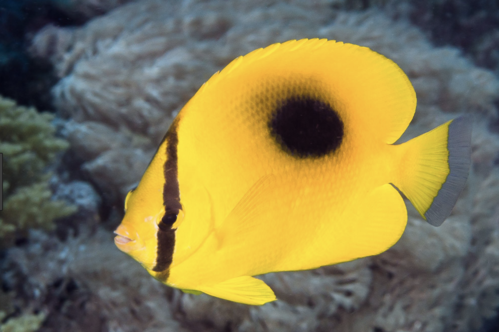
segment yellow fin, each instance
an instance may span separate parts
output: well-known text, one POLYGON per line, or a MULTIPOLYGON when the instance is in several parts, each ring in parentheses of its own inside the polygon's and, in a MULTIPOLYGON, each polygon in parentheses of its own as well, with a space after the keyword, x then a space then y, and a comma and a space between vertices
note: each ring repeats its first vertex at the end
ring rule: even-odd
POLYGON ((296 270, 316 268, 322 266, 345 262, 360 258, 379 254, 389 249, 399 240, 405 229, 407 222, 407 212, 405 204, 401 196, 391 184, 385 184, 376 188, 350 206, 348 210, 336 219, 331 211, 322 223, 320 230, 309 240, 300 243, 297 239, 293 239, 298 249, 299 254, 294 256, 287 256, 285 260, 279 263, 278 270, 296 270))
MULTIPOLYGON (((269 77, 293 77, 307 76, 311 82, 320 82, 326 86, 329 92, 328 96, 335 100, 337 109, 351 109, 362 110, 362 112, 349 112, 352 123, 366 123, 371 128, 375 128, 369 135, 375 135, 387 143, 392 144, 405 132, 414 115, 417 101, 414 89, 408 78, 398 65, 381 54, 364 47, 352 44, 323 39, 302 39, 288 41, 282 44, 277 43, 253 51, 232 61, 220 74, 213 76, 205 85, 204 93, 210 97, 204 103, 228 99, 226 95, 238 95, 242 91, 262 91, 262 87, 268 87, 261 82, 267 82, 269 77), (216 85, 225 80, 228 81, 223 86, 216 85)), ((232 108, 225 108, 217 103, 217 108, 223 110, 232 108)), ((200 126, 206 127, 206 123, 201 121, 200 126)), ((212 118, 212 112, 205 115, 212 118)), ((290 82, 283 80, 283 84, 290 82)))
POLYGON ((442 125, 401 145, 406 150, 402 161, 400 177, 394 183, 407 197, 426 221, 435 226, 439 226, 450 214, 459 196, 465 185, 468 175, 470 166, 471 126, 471 117, 463 116, 442 125))
POLYGON ((213 285, 199 287, 199 290, 209 295, 231 301, 251 305, 261 305, 276 300, 274 292, 261 280, 247 276, 243 276, 235 278, 213 285))
POLYGON ((377 255, 387 250, 395 244, 401 237, 405 229, 407 222, 407 210, 404 202, 398 191, 391 184, 385 184, 376 188, 367 195, 365 199, 360 202, 346 213, 342 224, 336 227, 336 238, 343 243, 337 243, 338 250, 344 257, 340 257, 340 261, 346 261, 368 256, 377 255))
MULTIPOLYGON (((407 220, 407 211, 402 197, 392 185, 386 184, 374 189, 363 198, 352 204, 348 210, 339 215, 335 208, 313 212, 314 208, 302 210, 303 206, 310 206, 309 201, 294 210, 296 195, 285 195, 289 189, 280 182, 278 176, 269 176, 264 180, 258 181, 250 191, 241 201, 230 215, 220 234, 225 257, 245 257, 244 262, 254 267, 249 273, 255 275, 273 271, 304 270, 334 264, 381 253, 396 243, 404 232, 407 220), (275 197, 282 198, 278 202, 275 197)), ((238 261, 234 260, 227 264, 230 268, 237 268, 238 261)))

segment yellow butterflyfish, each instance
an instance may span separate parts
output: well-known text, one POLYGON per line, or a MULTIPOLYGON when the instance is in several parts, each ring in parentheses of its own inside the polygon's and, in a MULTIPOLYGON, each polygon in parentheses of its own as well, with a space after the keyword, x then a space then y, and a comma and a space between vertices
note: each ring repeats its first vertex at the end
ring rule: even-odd
POLYGON ((403 144, 394 144, 407 128, 415 113, 416 94, 408 78, 394 62, 365 47, 327 40, 305 39, 268 46, 237 58, 207 81, 178 114, 138 186, 126 196, 124 219, 116 231, 115 242, 119 249, 133 257, 154 277, 167 285, 192 293, 204 293, 227 300, 253 305, 260 305, 276 299, 270 287, 254 276, 271 272, 310 269, 382 253, 398 241, 406 227, 407 210, 399 189, 431 225, 438 226, 447 218, 464 186, 469 172, 471 124, 468 117, 457 118, 403 144))

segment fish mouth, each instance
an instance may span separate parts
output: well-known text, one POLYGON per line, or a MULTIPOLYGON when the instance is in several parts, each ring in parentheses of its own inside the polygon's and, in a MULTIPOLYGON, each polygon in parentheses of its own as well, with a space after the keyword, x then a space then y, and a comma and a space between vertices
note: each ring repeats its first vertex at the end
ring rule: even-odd
POLYGON ((125 245, 129 243, 134 241, 129 238, 120 234, 115 231, 114 233, 117 235, 114 239, 115 243, 118 245, 125 245))
POLYGON ((116 237, 114 239, 115 244, 119 247, 118 248, 122 249, 128 244, 135 242, 135 241, 130 238, 129 232, 129 228, 126 227, 122 225, 120 225, 114 232, 115 235, 116 233, 116 237))

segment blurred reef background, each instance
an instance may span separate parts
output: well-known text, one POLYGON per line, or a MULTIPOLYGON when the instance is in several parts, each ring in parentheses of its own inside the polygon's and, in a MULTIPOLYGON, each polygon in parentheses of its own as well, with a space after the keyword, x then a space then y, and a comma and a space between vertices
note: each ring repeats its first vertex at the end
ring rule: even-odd
POLYGON ((3 179, 4 209, 0 214, 0 331, 124 331, 251 331, 488 332, 499 331, 499 76, 499 5, 498 1, 434 0, 320 0, 256 1, 190 0, 0 0, 0 150, 4 155, 3 179), (112 232, 122 217, 124 194, 139 181, 156 147, 179 110, 211 75, 240 55, 275 42, 318 37, 364 45, 394 60, 407 73, 418 94, 418 110, 405 138, 413 137, 461 114, 473 114, 472 168, 469 182, 450 218, 439 229, 430 226, 410 207, 408 227, 398 244, 382 255, 310 271, 271 274, 261 277, 274 289, 279 300, 261 307, 249 307, 202 295, 194 296, 166 287, 150 277, 145 270, 114 246, 112 232))

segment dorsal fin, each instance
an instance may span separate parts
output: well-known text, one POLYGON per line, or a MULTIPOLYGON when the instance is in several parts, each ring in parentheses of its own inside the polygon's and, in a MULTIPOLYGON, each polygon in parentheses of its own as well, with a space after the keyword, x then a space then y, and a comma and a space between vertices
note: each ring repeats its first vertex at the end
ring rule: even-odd
MULTIPOLYGON (((282 44, 278 43, 252 51, 246 55, 238 57, 220 72, 212 76, 203 87, 203 93, 208 87, 217 89, 216 84, 226 80, 243 79, 249 87, 255 80, 263 82, 262 78, 258 76, 260 72, 265 74, 267 79, 280 75, 283 68, 292 76, 294 75, 310 77, 311 81, 319 81, 328 88, 334 97, 339 97, 338 104, 356 110, 353 121, 360 121, 368 123, 370 127, 374 128, 376 135, 383 135, 382 140, 389 144, 394 143, 401 136, 408 126, 414 115, 417 101, 414 89, 408 78, 396 63, 382 55, 366 47, 323 39, 304 39, 288 41, 282 44)), ((209 93, 219 92, 210 89, 209 93)))

